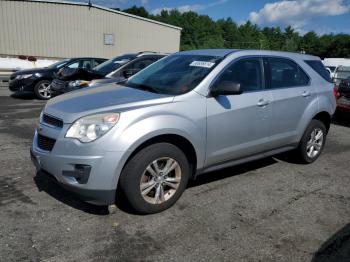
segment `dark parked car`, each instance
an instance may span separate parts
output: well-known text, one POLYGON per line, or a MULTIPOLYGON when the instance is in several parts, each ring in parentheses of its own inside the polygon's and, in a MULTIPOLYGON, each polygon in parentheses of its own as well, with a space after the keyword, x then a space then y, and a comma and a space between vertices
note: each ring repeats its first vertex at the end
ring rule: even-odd
POLYGON ((125 64, 116 70, 110 73, 103 78, 94 80, 89 83, 91 87, 109 83, 119 83, 127 79, 133 75, 137 73, 151 64, 166 56, 165 54, 146 54, 148 55, 143 55, 125 64))
POLYGON ((49 99, 51 96, 50 85, 55 76, 56 73, 64 68, 68 68, 72 69, 77 68, 84 68, 89 69, 94 67, 102 63, 108 59, 100 58, 87 58, 76 58, 66 59, 53 64, 48 67, 42 68, 37 68, 17 71, 10 76, 9 88, 11 92, 24 93, 35 93, 36 96, 41 99, 49 99))
POLYGON ((109 60, 90 70, 80 69, 72 70, 66 69, 61 71, 54 80, 51 85, 52 95, 54 96, 58 95, 89 86, 94 86, 106 83, 116 82, 120 82, 128 78, 154 62, 165 56, 165 54, 152 53, 148 52, 141 52, 139 53, 122 55, 109 60))
POLYGON ((338 86, 336 97, 337 97, 337 109, 338 111, 350 113, 350 76, 346 79, 342 79, 338 86))

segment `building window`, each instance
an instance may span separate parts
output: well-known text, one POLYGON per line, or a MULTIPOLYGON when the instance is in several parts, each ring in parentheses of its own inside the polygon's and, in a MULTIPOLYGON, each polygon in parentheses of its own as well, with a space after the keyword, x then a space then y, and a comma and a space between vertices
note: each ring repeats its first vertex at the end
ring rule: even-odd
POLYGON ((104 34, 104 44, 107 45, 114 45, 114 35, 112 34, 104 34))

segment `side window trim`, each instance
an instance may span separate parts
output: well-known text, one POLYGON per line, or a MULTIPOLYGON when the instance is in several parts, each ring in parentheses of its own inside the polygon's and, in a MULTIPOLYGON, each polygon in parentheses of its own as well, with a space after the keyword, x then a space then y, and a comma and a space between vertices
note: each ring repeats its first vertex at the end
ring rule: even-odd
POLYGON ((253 59, 254 59, 258 60, 260 64, 261 78, 261 89, 258 90, 244 91, 243 94, 247 93, 251 93, 265 91, 265 76, 263 66, 262 57, 260 56, 243 56, 235 59, 228 63, 212 81, 209 86, 209 91, 211 90, 216 83, 220 78, 225 71, 226 70, 235 63, 236 63, 242 60, 253 59))
POLYGON ((264 71, 266 71, 266 74, 264 75, 265 81, 264 81, 266 85, 266 89, 271 90, 285 89, 301 87, 306 86, 311 86, 312 79, 308 73, 306 72, 305 71, 299 63, 292 59, 288 57, 276 56, 263 56, 262 58, 264 62, 264 71), (269 58, 274 59, 283 59, 293 63, 298 67, 298 70, 300 70, 306 75, 308 79, 308 83, 305 85, 300 85, 285 87, 268 88, 269 85, 272 85, 271 80, 272 75, 267 76, 267 72, 270 72, 270 67, 269 58), (265 70, 265 63, 269 70, 265 70))

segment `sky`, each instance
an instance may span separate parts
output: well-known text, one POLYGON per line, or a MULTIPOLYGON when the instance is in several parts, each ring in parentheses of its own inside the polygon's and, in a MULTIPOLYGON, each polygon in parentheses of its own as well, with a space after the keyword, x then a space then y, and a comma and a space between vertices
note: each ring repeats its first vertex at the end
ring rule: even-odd
MULTIPOLYGON (((346 33, 350 34, 350 0, 281 0, 279 1, 273 0, 179 0, 175 1, 165 0, 90 0, 94 4, 109 7, 118 7, 121 9, 125 9, 134 5, 140 6, 144 6, 150 13, 157 14, 163 9, 169 10, 175 8, 182 12, 190 11, 191 10, 203 14, 208 15, 215 20, 230 17, 239 24, 243 23, 249 20, 255 24, 262 26, 279 26, 283 28, 290 25, 302 34, 309 31, 314 31, 319 34, 334 33, 346 33)), ((86 2, 89 0, 68 0, 76 2, 86 2)))

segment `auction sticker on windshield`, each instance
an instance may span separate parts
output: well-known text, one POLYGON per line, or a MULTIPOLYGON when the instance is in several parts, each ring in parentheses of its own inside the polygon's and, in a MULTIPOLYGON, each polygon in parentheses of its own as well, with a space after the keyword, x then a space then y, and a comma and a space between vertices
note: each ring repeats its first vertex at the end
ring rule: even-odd
POLYGON ((210 68, 216 64, 212 62, 202 61, 193 61, 190 65, 190 66, 199 67, 210 68))

